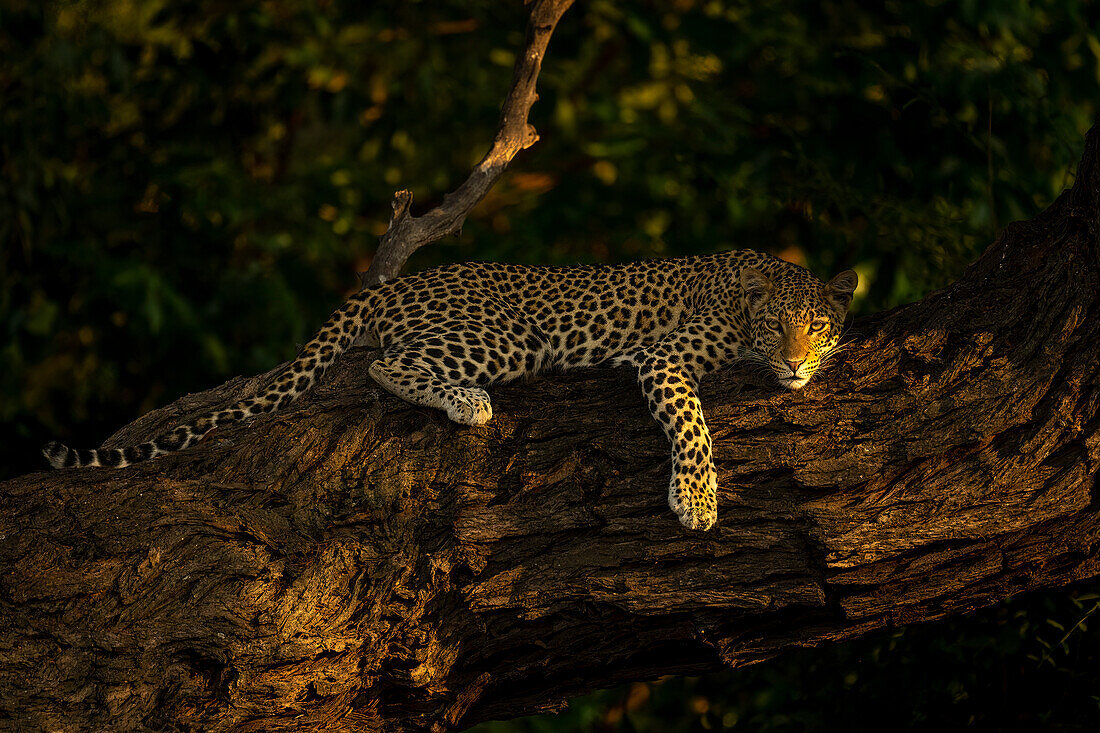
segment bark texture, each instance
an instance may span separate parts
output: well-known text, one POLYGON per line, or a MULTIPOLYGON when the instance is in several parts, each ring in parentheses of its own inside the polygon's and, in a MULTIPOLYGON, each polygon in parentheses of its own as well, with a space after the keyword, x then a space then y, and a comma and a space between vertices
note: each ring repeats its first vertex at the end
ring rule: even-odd
MULTIPOLYGON (((703 397, 715 442, 720 484, 720 527, 706 534, 684 531, 667 508, 668 448, 626 370, 568 374, 493 390, 496 417, 486 428, 461 427, 381 392, 365 376, 372 353, 356 348, 331 370, 324 384, 285 412, 227 430, 192 450, 129 468, 31 474, 0 485, 0 728, 67 730, 449 730, 487 719, 555 709, 565 697, 618 682, 755 662, 791 647, 854 637, 883 627, 959 614, 1027 590, 1053 587, 1100 575, 1100 130, 1091 131, 1075 186, 1033 222, 1011 225, 956 284, 917 303, 855 322, 857 338, 844 359, 798 394, 741 386, 736 373, 719 374, 704 384, 703 397)), ((258 376, 187 397, 124 428, 108 445, 144 440, 183 418, 248 395, 263 382, 258 376)))

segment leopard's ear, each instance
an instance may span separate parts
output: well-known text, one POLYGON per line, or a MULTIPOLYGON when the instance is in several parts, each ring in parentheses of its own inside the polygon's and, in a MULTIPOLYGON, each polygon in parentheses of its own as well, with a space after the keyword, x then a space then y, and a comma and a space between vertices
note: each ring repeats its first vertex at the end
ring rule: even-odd
POLYGON ((743 294, 743 299, 746 307, 750 314, 755 314, 771 297, 774 286, 771 280, 761 271, 751 267, 746 267, 741 269, 740 278, 743 294))
POLYGON ((853 294, 858 284, 858 274, 852 270, 845 270, 834 277, 825 285, 823 295, 826 300, 831 303, 842 313, 846 313, 852 299, 853 294))

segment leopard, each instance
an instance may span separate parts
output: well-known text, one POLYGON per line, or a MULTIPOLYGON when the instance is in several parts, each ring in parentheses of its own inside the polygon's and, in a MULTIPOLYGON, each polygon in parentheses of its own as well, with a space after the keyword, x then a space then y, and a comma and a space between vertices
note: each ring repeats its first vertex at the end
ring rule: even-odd
POLYGON ((824 283, 804 267, 765 253, 747 249, 628 263, 546 266, 480 262, 450 264, 394 278, 350 295, 291 361, 253 396, 182 424, 149 441, 123 448, 74 449, 53 441, 42 450, 53 468, 124 467, 190 447, 214 430, 283 409, 317 384, 334 361, 354 344, 381 350, 368 369, 370 377, 387 391, 412 404, 442 410, 450 420, 465 426, 482 427, 494 417, 489 387, 540 374, 591 367, 628 367, 634 371, 649 411, 672 447, 668 505, 686 528, 707 531, 717 524, 717 479, 713 444, 700 400, 700 381, 718 368, 746 361, 776 389, 801 390, 837 348, 859 277, 848 269, 824 283))

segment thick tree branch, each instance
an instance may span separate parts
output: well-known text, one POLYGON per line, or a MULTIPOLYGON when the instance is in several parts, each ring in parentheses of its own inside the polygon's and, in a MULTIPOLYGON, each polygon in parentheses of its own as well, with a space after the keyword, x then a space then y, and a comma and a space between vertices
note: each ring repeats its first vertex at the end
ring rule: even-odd
MULTIPOLYGON (((1032 222, 1011 225, 958 282, 922 301, 856 322, 862 337, 838 366, 798 394, 740 387, 736 374, 717 374, 702 389, 719 469, 721 525, 705 535, 682 529, 665 505, 668 448, 626 372, 573 373, 494 390, 495 420, 483 428, 462 427, 382 393, 364 375, 373 354, 356 348, 332 369, 324 384, 285 412, 225 431, 197 448, 129 468, 36 473, 0 485, 0 725, 22 730, 176 729, 252 731, 448 730, 489 718, 553 709, 567 696, 624 681, 751 663, 787 649, 975 609, 1027 590, 1059 586, 1100 575, 1100 128, 1093 128, 1074 188, 1032 222)), ((112 437, 111 445, 139 441, 192 414, 238 399, 256 387, 260 379, 237 380, 150 414, 112 437)))
POLYGON ((498 129, 490 150, 461 185, 454 191, 444 196, 442 203, 420 217, 411 216, 412 193, 406 189, 396 192, 392 201, 393 211, 387 231, 380 239, 379 246, 367 271, 360 274, 363 286, 370 287, 397 276, 408 259, 416 250, 449 234, 459 233, 467 215, 497 181, 518 152, 535 144, 539 138, 535 128, 527 122, 529 111, 537 99, 536 84, 548 43, 560 18, 572 4, 573 0, 535 0, 532 5, 525 44, 515 63, 512 85, 503 103, 498 129))

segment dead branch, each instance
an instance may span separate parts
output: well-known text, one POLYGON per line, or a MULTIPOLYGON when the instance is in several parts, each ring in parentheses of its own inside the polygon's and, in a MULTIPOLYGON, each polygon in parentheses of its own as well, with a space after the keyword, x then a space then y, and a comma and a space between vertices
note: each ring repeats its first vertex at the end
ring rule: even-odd
POLYGON ((535 144, 539 138, 536 130, 527 120, 530 109, 537 99, 536 84, 548 43, 559 20, 574 0, 535 0, 530 14, 525 44, 515 63, 512 85, 503 103, 498 129, 490 150, 456 190, 444 196, 441 204, 418 218, 411 215, 412 195, 407 189, 396 192, 391 204, 393 210, 387 231, 382 237, 370 266, 361 276, 364 289, 396 277, 408 259, 416 250, 449 234, 459 234, 467 215, 499 179, 518 152, 535 144))

